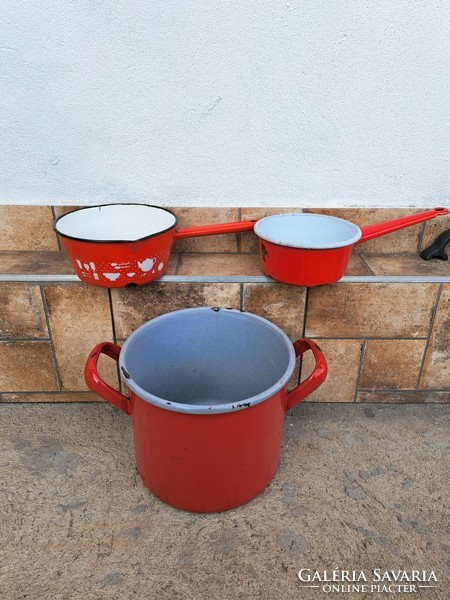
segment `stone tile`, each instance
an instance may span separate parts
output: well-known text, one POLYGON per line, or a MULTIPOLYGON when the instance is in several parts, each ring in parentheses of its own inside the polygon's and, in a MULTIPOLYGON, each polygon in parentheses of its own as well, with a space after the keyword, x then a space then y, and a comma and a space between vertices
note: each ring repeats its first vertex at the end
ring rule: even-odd
MULTIPOLYGON (((305 401, 316 402, 353 402, 354 398, 362 350, 362 341, 356 340, 322 339, 316 341, 323 353, 328 363, 328 374, 324 383, 312 394, 305 401)), ((314 358, 311 352, 307 352, 304 356, 301 379, 303 382, 312 371, 314 366, 314 358)))
POLYGON ((165 313, 185 308, 206 306, 219 307, 240 308, 240 284, 198 283, 173 283, 167 282, 161 283, 155 282, 149 285, 130 289, 111 289, 116 334, 119 339, 127 338, 136 328, 151 319, 165 313))
POLYGON ((450 285, 443 285, 442 290, 429 344, 426 355, 422 374, 419 386, 420 389, 442 389, 446 390, 450 389, 450 285))
POLYGON ((180 255, 180 262, 177 274, 194 276, 198 275, 207 276, 248 276, 263 275, 259 262, 259 255, 249 254, 241 254, 237 253, 233 254, 201 253, 186 253, 180 255))
POLYGON ((387 389, 415 389, 426 345, 426 340, 367 340, 359 386, 360 388, 387 389))
MULTIPOLYGON (((68 284, 50 284, 43 287, 48 310, 50 325, 63 391, 83 391, 87 389, 83 375, 84 366, 90 351, 97 344, 104 341, 113 341, 113 335, 107 289, 88 286, 78 282, 68 284)), ((99 372, 111 386, 117 387, 118 383, 116 364, 110 359, 101 355, 99 362, 99 372)))
POLYGON ((10 393, 0 394, 0 403, 51 403, 92 402, 101 400, 94 393, 88 392, 79 392, 45 393, 39 392, 37 393, 10 393))
POLYGON ((63 252, 57 251, 15 251, 11 252, 3 251, 0 254, 0 273, 5 274, 31 274, 35 275, 46 274, 56 275, 65 274, 74 274, 73 268, 69 260, 63 252))
POLYGON ((58 250, 58 245, 56 236, 52 229, 53 217, 51 207, 47 206, 30 206, 4 205, 0 207, 0 250, 58 250))
POLYGON ((365 403, 378 403, 401 404, 432 403, 430 404, 450 403, 450 392, 420 391, 361 391, 357 393, 356 402, 365 403))
MULTIPOLYGON (((450 228, 450 215, 445 215, 426 222, 420 250, 422 251, 424 249, 434 242, 437 237, 442 233, 450 228)), ((450 254, 450 249, 447 245, 447 254, 450 254)), ((429 262, 435 262, 434 260, 429 262)))
MULTIPOLYGON (((241 208, 241 220, 246 220, 259 219, 276 214, 295 213, 303 212, 301 208, 241 208)), ((241 238, 241 252, 246 253, 259 253, 258 244, 258 237, 252 232, 244 232, 240 234, 241 238)))
POLYGON ((54 206, 53 209, 55 215, 55 219, 63 215, 78 209, 82 208, 82 206, 54 206))
MULTIPOLYGON (((293 342, 301 338, 303 324, 305 301, 306 294, 303 288, 278 284, 249 284, 243 284, 243 310, 253 313, 270 321, 282 329, 293 342)), ((297 359, 295 368, 287 386, 287 390, 292 390, 299 382, 300 359, 297 359)), ((241 255, 250 257, 251 255, 241 255)))
MULTIPOLYGON (((179 221, 178 228, 189 227, 193 227, 199 225, 207 225, 221 223, 233 222, 238 220, 238 208, 174 208, 173 211, 177 216, 179 221)), ((188 238, 175 242, 173 249, 176 252, 238 252, 238 234, 223 234, 214 236, 203 236, 195 238, 188 238)))
MULTIPOLYGON (((389 253, 408 252, 417 253, 419 238, 423 225, 419 224, 386 235, 364 243, 355 247, 355 252, 372 253, 389 253)), ((415 209, 362 209, 305 209, 306 212, 325 214, 348 220, 360 227, 371 225, 406 216, 411 215, 422 211, 415 209)))
POLYGON ((175 275, 177 272, 179 261, 179 256, 178 254, 174 254, 172 253, 169 258, 169 260, 167 268, 165 272, 165 275, 175 275))
POLYGON ((314 337, 340 337, 357 338, 361 337, 406 338, 427 337, 439 286, 439 284, 417 284, 349 283, 318 287, 310 289, 306 329, 307 335, 314 337))
POLYGON ((300 338, 302 333, 305 303, 306 293, 305 288, 285 285, 276 283, 251 283, 243 285, 243 309, 267 319, 282 329, 293 342, 300 338))
POLYGON ((2 367, 0 371, 0 392, 26 392, 49 391, 58 391, 58 386, 54 367, 50 342, 30 341, 17 341, 15 342, 0 342, 0 363, 2 367))
POLYGON ((424 261, 418 254, 363 254, 364 259, 375 275, 380 276, 450 276, 450 262, 446 262, 439 260, 424 261))
POLYGON ((48 338, 49 336, 39 286, 30 284, 18 283, 0 283, 0 338, 48 338))
POLYGON ((368 276, 372 275, 371 270, 364 263, 361 257, 357 253, 353 252, 350 257, 345 274, 347 276, 368 276))

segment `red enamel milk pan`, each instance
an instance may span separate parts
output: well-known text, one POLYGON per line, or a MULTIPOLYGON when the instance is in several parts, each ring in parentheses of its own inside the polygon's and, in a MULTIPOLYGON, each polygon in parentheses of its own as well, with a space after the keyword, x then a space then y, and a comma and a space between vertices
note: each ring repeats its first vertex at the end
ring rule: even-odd
POLYGON ((70 259, 77 275, 83 282, 102 287, 127 287, 146 284, 159 278, 166 272, 172 245, 175 240, 191 237, 241 232, 253 229, 255 221, 235 222, 194 227, 175 230, 178 220, 175 214, 167 209, 149 205, 137 204, 110 204, 106 205, 82 208, 66 214, 55 220, 53 228, 60 235, 62 244, 70 259))
POLYGON ((314 213, 278 214, 260 219, 254 226, 254 231, 259 239, 261 269, 268 275, 274 279, 287 284, 312 287, 336 282, 344 275, 353 247, 358 244, 448 213, 447 208, 434 208, 434 209, 397 219, 360 228, 347 220, 314 213))

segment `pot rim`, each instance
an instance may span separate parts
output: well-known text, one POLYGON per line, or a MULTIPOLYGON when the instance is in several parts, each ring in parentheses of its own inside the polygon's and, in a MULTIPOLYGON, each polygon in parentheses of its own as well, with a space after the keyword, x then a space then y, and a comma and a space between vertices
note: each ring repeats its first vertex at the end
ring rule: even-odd
POLYGON ((110 203, 77 208, 56 218, 53 223, 53 230, 59 235, 64 238, 77 241, 98 244, 128 244, 136 242, 140 242, 162 234, 175 228, 179 222, 177 215, 172 211, 166 208, 156 205, 145 204, 136 202, 130 203, 120 202, 118 203, 110 203), (101 240, 78 237, 65 234, 60 231, 57 226, 60 221, 69 215, 81 211, 101 208, 111 206, 141 206, 158 209, 170 213, 174 218, 174 223, 169 227, 157 232, 139 238, 127 240, 113 240, 115 239, 101 240))
POLYGON ((142 325, 129 336, 122 347, 119 358, 119 370, 122 378, 131 391, 144 401, 163 409, 187 414, 210 415, 228 413, 235 413, 241 410, 246 409, 268 400, 286 386, 294 370, 296 358, 294 347, 290 339, 280 328, 269 321, 252 313, 238 309, 209 307, 199 307, 183 309, 166 313, 151 320, 142 325), (143 389, 130 376, 126 365, 127 351, 132 339, 140 335, 154 324, 177 315, 210 310, 215 312, 226 311, 227 314, 232 314, 239 318, 246 318, 258 321, 276 333, 285 343, 289 356, 289 361, 283 376, 273 385, 259 394, 236 402, 210 405, 200 405, 184 404, 166 400, 143 389))
POLYGON ((362 237, 362 232, 360 228, 350 221, 337 217, 315 213, 280 213, 282 214, 271 215, 263 218, 257 221, 254 227, 254 231, 258 237, 266 241, 282 246, 302 249, 319 250, 323 250, 346 247, 355 244, 362 237), (354 228, 355 232, 353 236, 343 242, 334 243, 306 244, 285 242, 270 235, 261 233, 262 224, 271 220, 286 218, 291 217, 304 220, 311 219, 311 220, 318 219, 325 221, 326 220, 334 222, 344 223, 354 228))

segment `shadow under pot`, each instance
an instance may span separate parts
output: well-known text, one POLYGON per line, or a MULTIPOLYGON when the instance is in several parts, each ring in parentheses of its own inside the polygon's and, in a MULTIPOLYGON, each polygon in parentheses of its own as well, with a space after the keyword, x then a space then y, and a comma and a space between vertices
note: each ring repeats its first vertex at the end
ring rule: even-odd
POLYGON ((85 369, 85 380, 90 389, 132 418, 137 466, 144 483, 161 500, 180 509, 196 512, 214 512, 232 509, 255 498, 272 480, 278 465, 284 418, 285 413, 321 385, 327 374, 326 360, 315 343, 307 339, 299 340, 293 344, 281 329, 259 316, 231 309, 192 308, 166 314, 144 324, 129 337, 121 349, 108 341, 97 345, 90 354, 85 369), (118 361, 121 374, 130 391, 130 399, 119 393, 102 380, 97 371, 97 360, 102 353, 118 361), (287 384, 294 370, 296 357, 309 350, 315 355, 315 368, 307 379, 288 392, 287 384))
POLYGON ((147 284, 161 277, 167 269, 173 241, 186 238, 248 231, 253 229, 255 221, 234 222, 177 229, 178 220, 175 214, 167 209, 155 206, 140 204, 108 204, 99 206, 81 208, 63 215, 54 221, 53 228, 59 234, 61 241, 78 277, 83 281, 91 285, 111 288, 130 287, 147 284))

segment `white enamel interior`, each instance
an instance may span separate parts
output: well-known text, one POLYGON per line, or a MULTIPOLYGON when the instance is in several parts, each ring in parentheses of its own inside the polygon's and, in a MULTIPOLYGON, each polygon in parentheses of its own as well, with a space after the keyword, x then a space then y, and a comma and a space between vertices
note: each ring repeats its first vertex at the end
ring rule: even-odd
POLYGON ((356 243, 361 237, 361 230, 351 222, 339 218, 313 213, 290 213, 270 216, 260 220, 255 224, 254 231, 260 238, 279 245, 310 249, 328 249, 342 247, 356 243))
POLYGON ((134 241, 169 229, 176 225, 176 217, 166 210, 156 207, 131 204, 123 205, 119 204, 94 207, 79 210, 69 213, 58 220, 56 228, 61 235, 84 240, 101 241, 134 241))

